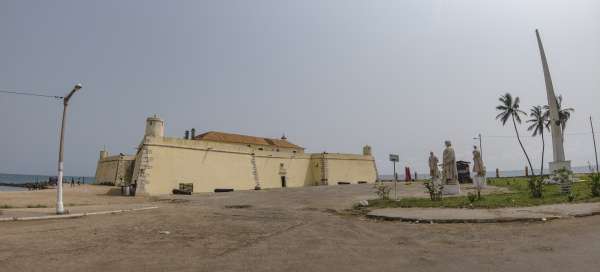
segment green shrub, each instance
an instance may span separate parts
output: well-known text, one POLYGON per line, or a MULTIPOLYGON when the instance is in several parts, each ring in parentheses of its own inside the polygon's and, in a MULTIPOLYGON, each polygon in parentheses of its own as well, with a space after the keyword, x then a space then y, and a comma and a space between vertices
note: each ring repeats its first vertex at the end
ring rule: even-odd
POLYGON ((568 197, 568 201, 571 202, 573 202, 576 198, 576 194, 574 192, 570 192, 572 193, 569 193, 567 197, 568 197))
POLYGON ((543 196, 544 187, 543 178, 541 177, 530 177, 528 181, 528 185, 530 193, 533 198, 542 198, 543 196))
POLYGON ((383 184, 383 182, 377 182, 374 184, 375 192, 379 199, 386 200, 390 199, 389 198, 389 194, 391 190, 391 187, 388 186, 383 184))
POLYGON ((467 196, 468 199, 471 204, 475 202, 477 199, 477 195, 471 192, 469 192, 467 196))
POLYGON ((427 181, 423 183, 428 192, 431 200, 434 201, 441 201, 442 199, 443 185, 441 184, 437 184, 432 181, 427 181))
POLYGON ((573 179, 573 172, 570 170, 563 168, 560 169, 555 171, 554 172, 554 179, 558 181, 560 185, 562 195, 563 194, 570 194, 571 192, 573 182, 572 177, 573 179))
POLYGON ((599 197, 600 195, 600 173, 593 173, 589 175, 590 179, 590 185, 591 195, 594 197, 599 197))

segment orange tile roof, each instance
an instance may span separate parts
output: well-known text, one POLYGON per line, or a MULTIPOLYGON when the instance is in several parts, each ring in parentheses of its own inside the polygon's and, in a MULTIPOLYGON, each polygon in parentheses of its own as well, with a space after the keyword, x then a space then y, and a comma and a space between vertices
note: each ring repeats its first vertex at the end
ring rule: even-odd
POLYGON ((272 146, 286 148, 290 148, 305 149, 302 147, 294 144, 284 139, 279 139, 267 138, 244 135, 228 133, 212 131, 209 131, 194 137, 195 140, 202 140, 220 142, 235 143, 246 144, 259 145, 272 146))

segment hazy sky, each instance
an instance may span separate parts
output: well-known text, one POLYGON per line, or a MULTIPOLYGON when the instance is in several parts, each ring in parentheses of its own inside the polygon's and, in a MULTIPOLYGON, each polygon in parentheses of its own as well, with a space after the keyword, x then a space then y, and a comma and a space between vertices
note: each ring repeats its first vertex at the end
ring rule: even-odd
MULTIPOLYGON (((585 165, 594 159, 591 134, 576 134, 589 132, 588 116, 593 115, 600 130, 600 1, 322 1, 140 1, 0 1, 0 90, 32 90, 49 95, 64 95, 79 81, 85 87, 72 99, 67 126, 65 165, 67 175, 94 175, 99 150, 105 145, 111 153, 132 153, 142 137, 146 117, 155 113, 166 119, 166 135, 182 137, 185 129, 194 127, 200 132, 212 130, 278 138, 284 132, 291 141, 307 148, 308 152, 335 152, 360 153, 364 144, 372 145, 381 174, 392 173, 386 156, 391 152, 400 154, 401 164, 424 171, 430 149, 441 155, 445 138, 453 141, 459 159, 471 160, 472 138, 482 132, 484 158, 488 169, 523 169, 525 161, 515 138, 490 136, 514 136, 512 126, 502 127, 495 119, 497 98, 506 91, 521 97, 523 110, 546 102, 542 71, 534 33, 536 27, 541 31, 557 93, 563 94, 567 105, 576 108, 567 133, 565 147, 567 157, 576 165, 585 165)), ((0 172, 54 174, 56 170, 61 104, 58 100, 0 94, 0 172)), ((541 147, 540 138, 526 138, 523 142, 538 166, 541 147)), ((548 143, 546 162, 553 157, 548 143)), ((529 136, 522 124, 520 132, 529 136)))

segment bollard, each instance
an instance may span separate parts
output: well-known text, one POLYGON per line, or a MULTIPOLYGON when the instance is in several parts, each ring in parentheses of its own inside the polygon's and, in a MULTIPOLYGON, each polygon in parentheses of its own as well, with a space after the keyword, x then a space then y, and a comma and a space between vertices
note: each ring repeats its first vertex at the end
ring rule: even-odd
POLYGON ((528 177, 529 175, 528 167, 526 165, 525 170, 525 176, 528 177))
POLYGON ((497 167, 496 170, 496 178, 499 178, 500 177, 499 173, 499 169, 497 167))

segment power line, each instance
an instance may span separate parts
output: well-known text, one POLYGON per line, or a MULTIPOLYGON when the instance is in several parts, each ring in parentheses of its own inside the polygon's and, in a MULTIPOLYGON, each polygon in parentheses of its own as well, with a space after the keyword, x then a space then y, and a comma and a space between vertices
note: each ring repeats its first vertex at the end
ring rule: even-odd
POLYGON ((58 99, 59 100, 64 99, 64 97, 60 96, 56 96, 40 94, 36 93, 18 90, 0 90, 0 93, 12 94, 19 95, 31 96, 42 97, 58 99))

